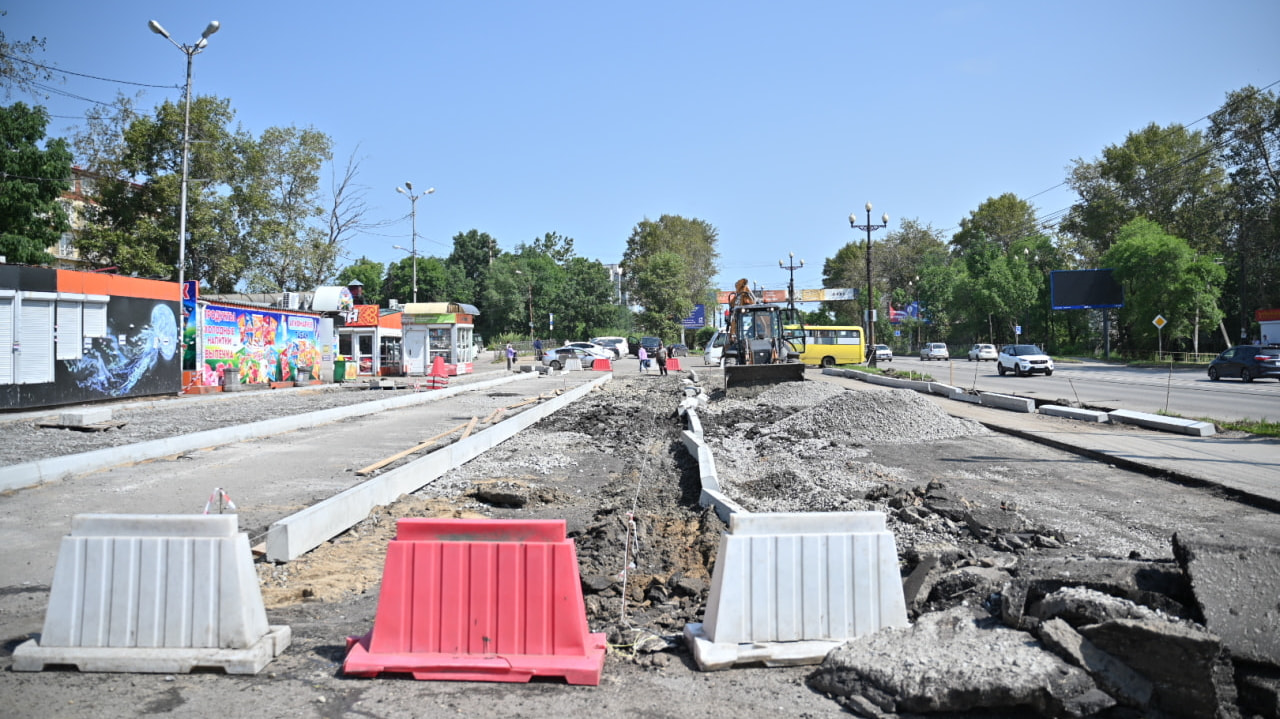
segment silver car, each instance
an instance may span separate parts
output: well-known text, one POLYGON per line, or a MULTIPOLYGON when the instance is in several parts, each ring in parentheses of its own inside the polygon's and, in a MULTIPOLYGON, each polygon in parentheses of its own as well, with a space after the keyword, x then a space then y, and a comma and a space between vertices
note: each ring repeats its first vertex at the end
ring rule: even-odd
POLYGON ((928 343, 923 345, 920 351, 920 358, 922 361, 931 360, 949 360, 949 351, 945 343, 928 343))
POLYGON ((968 361, 996 361, 998 356, 996 348, 991 344, 984 344, 981 343, 972 345, 968 352, 968 361))

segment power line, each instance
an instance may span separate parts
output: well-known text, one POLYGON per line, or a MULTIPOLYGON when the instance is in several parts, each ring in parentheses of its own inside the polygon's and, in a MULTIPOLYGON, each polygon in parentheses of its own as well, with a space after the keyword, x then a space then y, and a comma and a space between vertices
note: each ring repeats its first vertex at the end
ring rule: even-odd
POLYGON ((143 87, 169 89, 180 89, 182 85, 162 85, 107 78, 63 69, 46 65, 18 56, 0 52, 0 57, 21 62, 53 73, 66 74, 101 81, 143 87))

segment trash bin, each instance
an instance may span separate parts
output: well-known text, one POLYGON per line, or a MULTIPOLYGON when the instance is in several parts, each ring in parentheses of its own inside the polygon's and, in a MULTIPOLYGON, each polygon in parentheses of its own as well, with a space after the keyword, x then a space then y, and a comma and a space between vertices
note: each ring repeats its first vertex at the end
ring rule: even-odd
POLYGON ((341 383, 344 381, 346 372, 346 359, 338 358, 334 360, 334 373, 333 377, 335 383, 341 383))

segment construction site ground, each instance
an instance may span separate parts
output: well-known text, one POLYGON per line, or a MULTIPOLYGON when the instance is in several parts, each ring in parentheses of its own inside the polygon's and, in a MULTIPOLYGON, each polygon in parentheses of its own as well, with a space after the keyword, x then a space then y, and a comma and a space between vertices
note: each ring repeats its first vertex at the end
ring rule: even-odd
MULTIPOLYGON (((676 409, 686 372, 640 374, 635 360, 622 360, 605 386, 470 463, 388 506, 293 563, 257 563, 269 621, 292 627, 293 645, 257 676, 89 674, 71 670, 11 672, 12 650, 41 631, 60 540, 76 513, 199 513, 217 486, 235 502, 241 528, 257 543, 271 522, 361 482, 355 472, 478 416, 599 377, 592 372, 527 377, 493 390, 97 472, 0 495, 0 690, 7 717, 228 716, 493 716, 558 717, 575 714, 664 717, 848 716, 845 706, 810 685, 816 667, 750 668, 699 672, 679 637, 685 623, 701 621, 723 522, 699 505, 698 470, 681 444, 676 409), (553 680, 522 684, 416 681, 406 678, 351 679, 341 673, 347 637, 366 633, 373 624, 385 550, 400 517, 564 518, 577 547, 590 629, 607 633, 611 644, 600 687, 569 686, 553 680)), ((1054 434, 1061 443, 1072 430, 1061 420, 1009 413, 808 373, 808 381, 771 387, 748 399, 724 398, 717 371, 696 368, 712 398, 703 414, 726 493, 751 511, 886 511, 905 566, 939 546, 995 567, 1033 557, 1173 559, 1174 533, 1224 532, 1264 546, 1280 546, 1280 521, 1266 508, 1235 500, 1219 486, 1188 486, 989 429, 986 424, 1054 434), (930 483, 968 506, 1016 511, 1033 546, 992 545, 949 519, 900 512, 903 494, 923 496, 930 483)), ((98 434, 34 428, 37 418, 6 418, 0 461, 9 464, 100 447, 104 435, 142 431, 136 441, 329 406, 396 392, 331 387, 326 393, 295 390, 216 395, 160 401, 114 413, 126 426, 98 434)), ((986 604, 991 597, 965 592, 915 608, 924 613, 986 604)), ((466 382, 504 374, 492 364, 466 382)), ((1145 430, 1127 430, 1135 440, 1154 441, 1145 430)))

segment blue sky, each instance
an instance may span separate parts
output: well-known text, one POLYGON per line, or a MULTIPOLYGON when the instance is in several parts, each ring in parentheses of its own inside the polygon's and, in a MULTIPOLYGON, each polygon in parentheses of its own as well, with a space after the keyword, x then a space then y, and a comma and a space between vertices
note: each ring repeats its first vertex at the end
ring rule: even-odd
MULTIPOLYGON (((393 191, 406 180, 437 192, 416 204, 420 253, 446 256, 455 233, 476 229, 490 234, 507 250, 553 231, 573 238, 578 255, 616 263, 635 224, 670 213, 705 220, 718 229, 722 288, 743 276, 766 287, 784 288, 787 278, 777 263, 792 252, 807 265, 796 273, 797 288, 820 287, 822 262, 846 243, 866 237, 850 229, 846 217, 869 201, 891 216, 891 230, 904 216, 949 231, 986 199, 1010 191, 1034 203, 1042 216, 1067 208, 1074 198, 1061 185, 1073 158, 1091 159, 1150 122, 1203 127, 1231 90, 1280 82, 1280 3, 1274 0, 1011 2, 565 2, 350 3, 273 1, 165 2, 124 0, 98 3, 21 2, 0 23, 9 39, 47 38, 40 61, 71 71, 172 89, 138 87, 71 76, 56 89, 96 101, 143 89, 142 108, 180 97, 186 62, 181 53, 146 27, 155 18, 181 43, 194 43, 213 18, 222 24, 194 65, 194 92, 230 98, 242 126, 258 135, 268 126, 312 126, 333 138, 338 164, 357 153, 370 216, 392 224, 351 241, 345 255, 389 262, 405 257, 393 244, 410 245, 409 200, 393 191)), ((90 103, 57 94, 43 102, 55 116, 50 134, 67 136, 90 103)))

